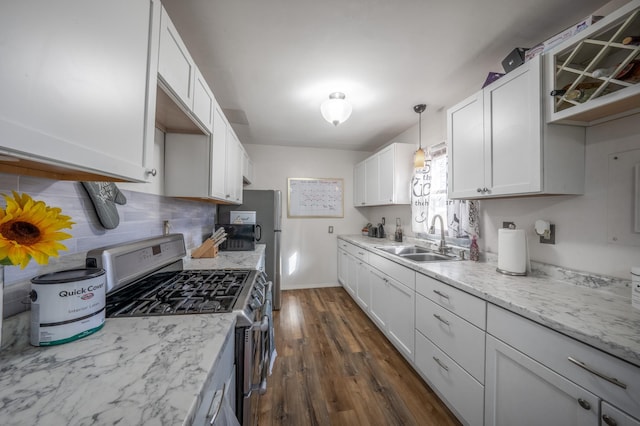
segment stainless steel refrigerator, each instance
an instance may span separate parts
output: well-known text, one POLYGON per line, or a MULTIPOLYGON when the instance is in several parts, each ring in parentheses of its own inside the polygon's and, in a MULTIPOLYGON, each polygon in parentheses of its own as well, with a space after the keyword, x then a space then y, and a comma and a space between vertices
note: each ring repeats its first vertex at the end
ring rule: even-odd
POLYGON ((266 244, 265 272, 273 283, 274 309, 280 309, 281 303, 281 263, 280 242, 281 230, 282 198, 281 191, 277 190, 243 190, 243 204, 238 206, 222 205, 218 207, 217 223, 229 223, 229 212, 234 210, 249 211, 256 211, 256 224, 260 226, 261 230, 259 243, 266 244))

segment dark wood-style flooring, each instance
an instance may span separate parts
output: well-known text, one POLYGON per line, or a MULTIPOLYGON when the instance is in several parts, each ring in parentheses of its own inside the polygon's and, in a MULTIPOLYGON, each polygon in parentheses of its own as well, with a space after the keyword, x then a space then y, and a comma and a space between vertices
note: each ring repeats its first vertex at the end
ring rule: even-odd
POLYGON ((277 357, 272 375, 269 380, 267 393, 261 397, 259 408, 259 426, 284 425, 422 425, 455 425, 460 424, 452 414, 341 287, 316 289, 283 291, 281 311, 274 311, 277 357))

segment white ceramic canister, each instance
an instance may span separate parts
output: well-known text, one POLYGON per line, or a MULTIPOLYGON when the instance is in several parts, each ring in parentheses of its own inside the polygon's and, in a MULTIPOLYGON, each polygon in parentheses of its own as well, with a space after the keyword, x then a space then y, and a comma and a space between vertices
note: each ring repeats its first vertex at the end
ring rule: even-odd
POLYGON ((51 346, 71 342, 94 333, 103 327, 105 320, 106 281, 105 271, 101 269, 73 269, 46 274, 31 279, 31 330, 30 343, 35 346, 51 346))

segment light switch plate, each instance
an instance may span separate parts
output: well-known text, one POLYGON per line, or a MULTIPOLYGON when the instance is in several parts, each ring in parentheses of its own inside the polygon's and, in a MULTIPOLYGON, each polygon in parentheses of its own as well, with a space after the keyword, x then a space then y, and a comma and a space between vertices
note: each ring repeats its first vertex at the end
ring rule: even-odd
POLYGON ((331 233, 329 234, 333 233, 334 229, 334 227, 333 226, 329 226, 328 229, 328 233, 331 233))

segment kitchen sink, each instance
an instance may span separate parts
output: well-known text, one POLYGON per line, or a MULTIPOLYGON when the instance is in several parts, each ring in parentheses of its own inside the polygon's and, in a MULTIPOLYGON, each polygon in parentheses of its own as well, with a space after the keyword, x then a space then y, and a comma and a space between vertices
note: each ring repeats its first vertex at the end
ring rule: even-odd
POLYGON ((377 247, 377 249, 384 251, 388 253, 396 255, 401 256, 412 254, 432 253, 432 251, 426 248, 421 247, 417 246, 386 246, 384 247, 377 247))
POLYGON ((460 258, 454 255, 437 253, 430 249, 418 246, 384 246, 376 248, 390 254, 409 260, 417 262, 438 262, 445 261, 460 260, 460 258))

